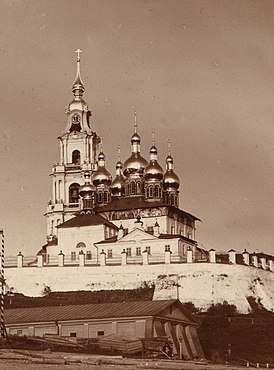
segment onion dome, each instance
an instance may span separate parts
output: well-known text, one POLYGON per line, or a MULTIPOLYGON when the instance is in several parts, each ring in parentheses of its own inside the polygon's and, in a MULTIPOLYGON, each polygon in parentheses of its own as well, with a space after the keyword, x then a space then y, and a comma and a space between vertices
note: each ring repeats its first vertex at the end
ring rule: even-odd
POLYGON ((170 142, 169 145, 169 151, 168 155, 166 159, 166 171, 164 175, 163 182, 164 190, 172 188, 173 189, 178 189, 180 185, 180 181, 178 176, 174 173, 173 168, 173 159, 170 153, 170 142))
POLYGON ((157 160, 157 149, 154 144, 150 150, 150 161, 144 172, 144 176, 146 180, 162 180, 163 178, 163 170, 157 160))
POLYGON ((124 185, 125 181, 124 177, 122 173, 123 165, 121 161, 119 160, 116 164, 116 176, 112 183, 111 187, 111 191, 113 195, 122 195, 122 194, 124 191, 124 185))
POLYGON ((94 173, 92 177, 92 181, 94 186, 97 187, 101 185, 103 185, 110 186, 112 179, 111 175, 107 170, 105 166, 105 154, 101 151, 98 156, 98 167, 96 171, 94 173))
POLYGON ((140 147, 141 139, 138 133, 137 132, 137 116, 135 111, 135 117, 134 132, 131 138, 132 149, 132 153, 130 157, 125 161, 124 166, 124 175, 127 176, 134 173, 140 174, 140 176, 142 176, 144 171, 148 164, 146 160, 141 156, 140 151, 140 147))
POLYGON ((90 179, 90 174, 87 170, 84 174, 85 181, 84 185, 80 186, 79 191, 80 196, 84 198, 91 198, 93 193, 94 193, 96 189, 95 189, 94 185, 91 184, 90 179))

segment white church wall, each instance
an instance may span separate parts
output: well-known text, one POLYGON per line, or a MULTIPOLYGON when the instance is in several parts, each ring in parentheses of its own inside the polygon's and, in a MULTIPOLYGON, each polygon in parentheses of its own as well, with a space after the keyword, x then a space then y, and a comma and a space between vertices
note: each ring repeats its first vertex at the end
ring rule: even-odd
POLYGON ((240 312, 247 313, 250 308, 247 300, 249 296, 259 299, 261 304, 269 310, 274 310, 274 276, 273 272, 250 266, 202 263, 182 264, 168 264, 164 264, 104 266, 66 267, 47 267, 37 268, 33 267, 13 268, 6 268, 5 273, 6 281, 9 287, 13 287, 16 291, 29 296, 40 296, 45 286, 49 286, 52 291, 102 290, 113 289, 131 289, 141 286, 144 282, 156 284, 154 299, 166 299, 179 297, 182 302, 191 301, 198 307, 204 309, 211 304, 226 301, 231 304, 235 304, 240 312))

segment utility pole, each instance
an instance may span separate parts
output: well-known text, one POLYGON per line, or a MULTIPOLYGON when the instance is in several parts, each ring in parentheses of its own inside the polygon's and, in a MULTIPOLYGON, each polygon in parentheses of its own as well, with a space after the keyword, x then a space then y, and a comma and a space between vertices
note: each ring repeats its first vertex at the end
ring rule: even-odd
POLYGON ((4 272, 4 234, 3 230, 0 230, 1 244, 1 259, 0 264, 1 262, 0 271, 0 280, 1 288, 0 307, 0 335, 2 339, 5 335, 4 315, 4 289, 5 285, 4 272))

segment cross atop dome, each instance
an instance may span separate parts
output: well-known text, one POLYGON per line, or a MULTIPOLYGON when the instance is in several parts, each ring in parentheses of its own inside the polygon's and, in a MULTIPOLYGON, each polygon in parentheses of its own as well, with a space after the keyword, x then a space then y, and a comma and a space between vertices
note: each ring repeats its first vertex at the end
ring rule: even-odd
POLYGON ((77 55, 77 62, 80 62, 80 54, 82 51, 82 50, 78 48, 75 52, 77 55))

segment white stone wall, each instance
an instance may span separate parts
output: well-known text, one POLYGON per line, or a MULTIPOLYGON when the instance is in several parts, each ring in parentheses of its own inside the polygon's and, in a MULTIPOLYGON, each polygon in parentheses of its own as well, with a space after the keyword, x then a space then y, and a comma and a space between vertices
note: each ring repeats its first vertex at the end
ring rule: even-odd
POLYGON ((131 289, 141 286, 144 282, 156 284, 154 299, 178 298, 182 301, 191 301, 198 307, 203 309, 214 303, 226 301, 231 304, 235 304, 240 312, 247 313, 250 308, 246 297, 252 296, 260 300, 261 304, 269 310, 274 310, 274 273, 250 266, 201 263, 185 264, 166 264, 113 266, 57 267, 42 267, 6 268, 4 273, 8 287, 13 287, 16 291, 29 296, 40 296, 45 286, 49 286, 52 291, 102 290, 113 289, 131 289))

